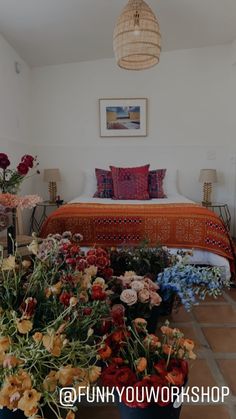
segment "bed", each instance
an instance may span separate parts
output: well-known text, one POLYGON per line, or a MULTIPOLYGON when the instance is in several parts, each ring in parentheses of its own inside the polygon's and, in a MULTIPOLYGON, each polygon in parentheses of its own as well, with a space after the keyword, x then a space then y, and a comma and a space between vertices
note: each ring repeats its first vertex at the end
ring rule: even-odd
POLYGON ((180 249, 194 249, 193 255, 190 262, 223 267, 226 277, 230 278, 230 272, 234 271, 234 254, 232 242, 228 232, 221 219, 211 211, 181 195, 176 192, 168 193, 168 198, 147 200, 148 201, 103 199, 91 197, 91 193, 86 192, 58 209, 50 215, 44 224, 40 236, 44 237, 52 233, 60 233, 64 231, 80 232, 83 236, 82 246, 86 247, 95 245, 108 246, 122 246, 126 245, 137 246, 144 240, 148 240, 150 247, 159 244, 167 246, 174 252, 180 249))

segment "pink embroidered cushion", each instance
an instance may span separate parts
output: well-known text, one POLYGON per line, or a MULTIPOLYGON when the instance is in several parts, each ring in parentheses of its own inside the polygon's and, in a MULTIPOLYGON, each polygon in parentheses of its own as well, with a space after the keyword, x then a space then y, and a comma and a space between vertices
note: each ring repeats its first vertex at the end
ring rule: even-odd
POLYGON ((165 176, 166 172, 166 169, 155 169, 157 170, 153 170, 149 171, 148 180, 148 186, 149 194, 150 198, 165 198, 166 196, 164 192, 163 185, 163 180, 165 176))
POLYGON ((94 195, 94 197, 105 198, 112 198, 113 196, 113 183, 111 173, 111 171, 96 168, 95 171, 97 182, 97 190, 94 195))
POLYGON ((124 199, 145 200, 150 199, 148 189, 148 176, 149 165, 144 166, 128 168, 121 168, 110 166, 112 176, 114 192, 113 199, 124 199))

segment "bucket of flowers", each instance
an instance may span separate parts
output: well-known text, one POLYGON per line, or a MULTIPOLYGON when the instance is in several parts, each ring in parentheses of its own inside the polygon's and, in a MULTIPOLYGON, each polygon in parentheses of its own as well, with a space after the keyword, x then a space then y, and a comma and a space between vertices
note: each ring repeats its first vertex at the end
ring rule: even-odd
MULTIPOLYGON (((62 387, 91 386, 99 377, 101 368, 97 365, 104 339, 104 332, 110 332, 110 309, 107 299, 105 280, 98 276, 108 268, 105 253, 97 253, 93 262, 100 266, 90 265, 79 246, 80 235, 66 236, 49 237, 40 244, 34 239, 30 247, 35 257, 22 260, 14 255, 0 261, 0 407, 0 417, 28 417, 36 419, 41 417, 50 419, 63 417, 59 394, 62 387), (50 412, 45 414, 45 407, 50 412)), ((76 405, 67 412, 66 419, 75 419, 76 405)))
MULTIPOLYGON (((178 419, 180 414, 181 404, 181 390, 188 380, 188 360, 197 358, 193 351, 194 347, 194 341, 186 339, 179 329, 174 328, 170 328, 168 322, 161 327, 159 336, 148 333, 146 320, 141 318, 137 318, 133 321, 132 326, 127 327, 119 321, 117 323, 117 329, 110 334, 105 341, 106 351, 103 352, 109 355, 104 356, 104 365, 101 376, 101 384, 109 388, 116 388, 118 404, 120 412, 121 419, 156 419, 178 419), (179 398, 171 397, 175 394, 179 393, 179 398), (171 390, 175 387, 175 391, 171 390)), ((118 312, 118 305, 116 309, 118 312)))

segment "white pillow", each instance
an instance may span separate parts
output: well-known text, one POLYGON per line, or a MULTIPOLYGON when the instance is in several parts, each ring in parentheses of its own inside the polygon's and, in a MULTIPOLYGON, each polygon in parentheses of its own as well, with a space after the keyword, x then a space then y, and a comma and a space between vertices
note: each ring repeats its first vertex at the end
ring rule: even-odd
POLYGON ((169 198, 169 195, 175 195, 179 194, 177 186, 177 173, 178 173, 176 169, 167 169, 166 172, 166 174, 163 181, 163 186, 164 192, 169 198))
POLYGON ((90 197, 93 197, 97 189, 97 183, 95 173, 94 171, 94 174, 87 172, 85 174, 85 181, 84 185, 83 194, 90 197))

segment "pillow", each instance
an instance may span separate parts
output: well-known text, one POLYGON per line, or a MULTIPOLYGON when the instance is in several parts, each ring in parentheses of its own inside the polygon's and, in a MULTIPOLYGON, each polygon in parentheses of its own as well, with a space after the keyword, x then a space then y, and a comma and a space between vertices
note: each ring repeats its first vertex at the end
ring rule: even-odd
POLYGON ((148 189, 148 176, 149 164, 144 166, 129 168, 119 168, 112 166, 110 166, 112 176, 114 192, 113 199, 126 199, 145 200, 150 199, 148 189))
POLYGON ((164 192, 163 185, 163 180, 165 176, 166 172, 166 169, 155 169, 157 170, 153 170, 149 171, 148 178, 148 186, 149 194, 150 198, 165 198, 166 196, 164 192))
POLYGON ((97 190, 93 196, 93 197, 106 198, 112 198, 114 193, 113 188, 113 182, 112 178, 111 171, 96 168, 95 171, 97 182, 97 190))

